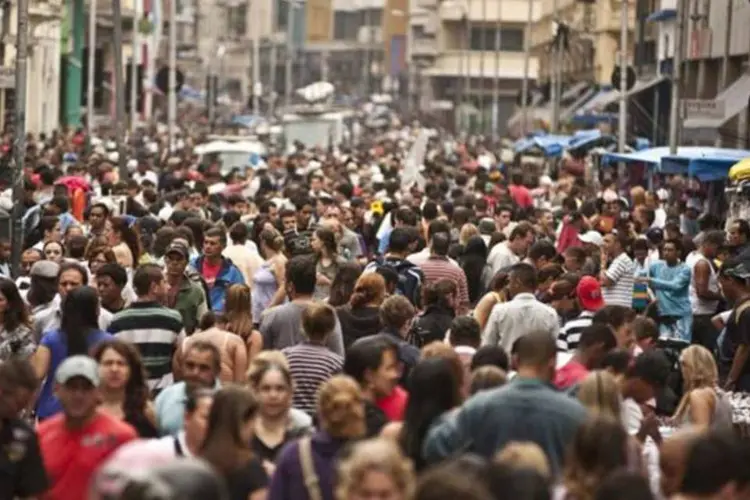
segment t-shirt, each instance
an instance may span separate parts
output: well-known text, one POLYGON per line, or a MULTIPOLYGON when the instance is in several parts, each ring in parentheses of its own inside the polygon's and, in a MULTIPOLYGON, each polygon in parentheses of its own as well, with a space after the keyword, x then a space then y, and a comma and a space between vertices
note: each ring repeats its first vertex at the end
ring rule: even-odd
POLYGON ((222 262, 221 260, 215 265, 211 264, 207 259, 204 259, 202 264, 201 275, 209 288, 212 288, 221 269, 222 262))
POLYGON ((589 371, 584 365, 575 360, 571 360, 556 371, 554 382, 555 385, 558 389, 563 390, 570 388, 579 383, 588 375, 589 371))
POLYGON ((602 286, 602 295, 606 305, 620 305, 629 309, 632 307, 635 266, 631 258, 624 252, 615 258, 605 272, 606 276, 614 283, 610 286, 602 286))
MULTIPOLYGON (((750 308, 747 304, 750 298, 741 303, 736 304, 725 324, 725 332, 719 339, 720 360, 722 373, 728 373, 731 368, 736 351, 740 345, 750 345, 750 308)), ((740 376, 750 373, 750 363, 746 363, 740 372, 740 376)))
POLYGON ((401 421, 403 420, 406 407, 408 400, 408 393, 399 386, 396 386, 389 396, 379 399, 377 402, 378 407, 382 410, 390 421, 401 421))
POLYGON ((229 500, 247 500, 252 493, 262 489, 267 488, 269 481, 267 474, 260 461, 254 458, 243 466, 230 473, 225 477, 229 492, 229 500))
POLYGON ((89 423, 80 429, 71 429, 66 426, 65 416, 61 414, 47 420, 39 425, 38 432, 41 451, 51 488, 39 498, 45 500, 63 500, 88 498, 89 484, 95 472, 119 446, 137 438, 135 430, 129 425, 103 412, 98 412, 89 423))

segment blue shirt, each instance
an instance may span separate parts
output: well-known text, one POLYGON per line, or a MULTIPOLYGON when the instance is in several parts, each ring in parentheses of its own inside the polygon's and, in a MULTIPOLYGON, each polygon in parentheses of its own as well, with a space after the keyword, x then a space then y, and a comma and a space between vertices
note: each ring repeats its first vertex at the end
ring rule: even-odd
MULTIPOLYGON (((161 391, 156 398, 154 403, 158 429, 161 435, 174 435, 183 429, 184 421, 185 406, 187 398, 186 386, 185 382, 178 382, 161 391)), ((221 386, 218 379, 215 384, 214 389, 218 390, 221 386)))
POLYGON ((679 317, 686 315, 692 315, 692 311, 689 296, 689 288, 691 280, 691 270, 685 263, 679 263, 671 267, 665 261, 658 261, 651 265, 649 286, 653 291, 658 301, 658 308, 660 316, 679 317))
MULTIPOLYGON (((42 387, 37 405, 37 416, 41 419, 46 419, 62 411, 61 404, 54 394, 55 374, 59 366, 68 356, 68 348, 66 339, 64 334, 59 329, 46 332, 42 338, 40 345, 46 347, 50 353, 50 359, 46 378, 42 387)), ((90 349, 101 342, 113 338, 109 333, 97 330, 89 333, 86 340, 88 349, 90 349)))

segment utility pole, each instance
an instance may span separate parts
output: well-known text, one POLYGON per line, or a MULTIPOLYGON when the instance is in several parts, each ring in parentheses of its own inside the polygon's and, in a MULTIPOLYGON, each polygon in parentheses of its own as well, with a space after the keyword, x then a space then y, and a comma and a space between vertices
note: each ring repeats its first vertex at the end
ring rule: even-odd
MULTIPOLYGON (((128 172, 126 166, 126 160, 124 144, 125 99, 124 90, 122 50, 114 50, 114 70, 116 102, 116 119, 115 128, 118 157, 119 175, 121 180, 128 179, 128 172)), ((122 13, 121 0, 112 0, 113 18, 113 43, 115 47, 122 47, 122 13)), ((135 80, 132 85, 135 87, 135 80)))
POLYGON ((530 0, 528 3, 528 15, 525 33, 524 46, 525 57, 524 55, 524 74, 522 84, 522 135, 527 134, 528 116, 529 78, 529 70, 531 54, 531 37, 533 16, 534 0, 530 0))
POLYGON ((129 99, 130 105, 130 129, 132 135, 136 132, 139 116, 139 110, 137 105, 138 99, 138 61, 142 52, 142 48, 140 32, 141 22, 144 15, 143 10, 143 5, 141 0, 135 0, 135 20, 133 30, 131 65, 130 68, 131 78, 131 82, 129 99))
POLYGON ((297 50, 294 41, 295 4, 293 0, 287 0, 288 9, 287 14, 287 35, 285 67, 285 107, 291 107, 293 87, 293 66, 294 60, 298 57, 297 50))
POLYGON ((493 86, 492 105, 492 134, 493 142, 499 140, 499 84, 500 64, 500 54, 502 38, 501 28, 502 10, 502 0, 497 0, 497 17, 495 25, 495 47, 494 70, 493 86))
POLYGON ((364 9, 364 19, 363 21, 366 35, 367 35, 365 42, 364 55, 364 61, 362 67, 362 93, 364 98, 368 98, 370 91, 370 81, 371 59, 371 46, 373 42, 372 29, 370 26, 370 9, 364 9))
POLYGON ((562 28, 559 10, 559 4, 558 0, 554 0, 553 5, 553 10, 554 22, 556 26, 552 49, 552 60, 550 85, 552 109, 551 126, 551 131, 557 134, 559 125, 559 112, 560 90, 559 85, 561 60, 562 54, 562 28))
POLYGON ((628 39, 628 3, 622 0, 621 5, 620 61, 620 83, 619 106, 618 151, 624 154, 627 140, 627 101, 628 97, 627 82, 627 57, 628 51, 627 47, 628 39))
POLYGON ((460 41, 460 45, 461 53, 459 59, 459 74, 457 83, 458 97, 454 106, 454 110, 458 113, 453 119, 457 118, 457 122, 456 124, 459 135, 463 129, 463 104, 466 92, 465 84, 465 80, 463 79, 465 63, 466 63, 465 50, 465 36, 460 41))
POLYGON ((172 152, 175 147, 175 135, 177 108, 177 38, 176 31, 177 15, 176 0, 169 0, 169 44, 168 63, 169 67, 168 80, 168 124, 168 139, 169 151, 172 152))
POLYGON ((17 32, 15 70, 15 88, 14 151, 15 169, 13 179, 13 187, 12 246, 12 273, 14 277, 20 275, 20 264, 23 247, 23 231, 22 218, 24 214, 23 206, 24 192, 24 163, 26 151, 26 119, 25 115, 27 80, 28 34, 28 0, 17 0, 17 32))
POLYGON ((96 58, 97 30, 97 1, 93 0, 89 2, 89 17, 88 50, 87 85, 87 135, 89 142, 93 134, 94 126, 94 90, 95 64, 96 58))
POLYGON ((486 38, 487 30, 487 0, 482 0, 482 17, 481 40, 480 79, 480 93, 478 99, 480 104, 479 109, 480 107, 480 130, 482 134, 486 134, 485 112, 484 101, 486 85, 485 84, 486 79, 485 70, 485 55, 488 51, 487 36, 486 38))
MULTIPOLYGON (((731 23, 728 22, 724 42, 722 61, 721 70, 719 75, 719 79, 717 93, 718 94, 727 88, 729 65, 731 42, 731 36, 732 32, 731 27, 731 23)), ((726 18, 727 20, 731 19, 734 7, 733 0, 728 0, 727 5, 726 18)), ((721 134, 717 134, 715 142, 715 147, 723 147, 721 134)))
MULTIPOLYGON (((253 107, 253 112, 260 115, 260 97, 263 91, 261 80, 260 61, 261 61, 260 50, 259 21, 260 17, 259 1, 250 1, 251 17, 252 40, 253 46, 252 55, 253 61, 252 65, 253 95, 252 99, 253 107)), ((274 67, 272 71, 276 71, 274 67)))
POLYGON ((470 16, 470 9, 468 6, 465 19, 466 23, 465 28, 466 29, 464 42, 465 46, 464 56, 466 59, 465 87, 466 85, 465 98, 466 101, 465 106, 462 106, 462 114, 464 114, 466 118, 466 124, 467 133, 471 133, 471 117, 468 112, 469 108, 469 104, 472 100, 472 92, 471 65, 471 38, 472 24, 470 16))
POLYGON ((686 17, 685 0, 677 0, 677 24, 676 28, 674 50, 671 86, 672 93, 671 97, 669 139, 670 154, 673 155, 677 154, 681 98, 681 82, 680 80, 684 46, 685 18, 686 17))

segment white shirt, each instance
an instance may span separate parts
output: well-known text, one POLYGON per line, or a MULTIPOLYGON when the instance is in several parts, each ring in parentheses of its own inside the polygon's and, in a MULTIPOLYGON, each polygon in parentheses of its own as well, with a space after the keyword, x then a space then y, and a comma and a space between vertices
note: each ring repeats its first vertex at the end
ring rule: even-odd
POLYGON ((717 274, 710 262, 705 256, 698 251, 694 251, 689 254, 685 261, 686 265, 691 269, 691 278, 689 290, 689 295, 692 311, 694 315, 713 315, 717 309, 719 300, 705 300, 700 298, 697 294, 695 283, 694 268, 699 262, 704 261, 708 263, 710 271, 708 286, 709 291, 719 293, 719 287, 717 274))
POLYGON ((173 456, 177 457, 175 445, 175 437, 177 440, 183 453, 183 457, 188 458, 193 458, 194 456, 189 449, 186 442, 185 431, 181 430, 175 435, 171 435, 156 439, 150 441, 153 450, 156 452, 162 451, 173 456))
POLYGON ((149 170, 142 174, 138 172, 132 173, 132 177, 139 185, 143 183, 143 181, 147 180, 151 182, 158 188, 159 182, 158 175, 154 172, 149 170))
POLYGON ((510 249, 506 240, 495 245, 490 252, 487 261, 491 268, 491 275, 494 276, 501 270, 512 266, 520 262, 520 258, 510 249))
POLYGON ((632 307, 634 281, 635 265, 632 259, 624 251, 614 259, 605 272, 606 277, 614 283, 610 286, 602 286, 602 295, 606 305, 620 305, 628 308, 632 307))
MULTIPOLYGON (((427 246, 421 251, 416 253, 410 254, 406 260, 417 266, 421 266, 423 264, 429 259, 430 255, 430 250, 427 246)), ((460 267, 458 263, 452 258, 448 257, 449 262, 457 267, 460 267)))
POLYGON ((507 353, 511 353, 513 346, 518 339, 526 335, 540 330, 549 332, 551 337, 556 338, 559 330, 559 324, 557 312, 551 307, 539 301, 530 293, 519 293, 511 301, 495 305, 491 313, 482 336, 482 345, 497 345, 505 349, 507 353))

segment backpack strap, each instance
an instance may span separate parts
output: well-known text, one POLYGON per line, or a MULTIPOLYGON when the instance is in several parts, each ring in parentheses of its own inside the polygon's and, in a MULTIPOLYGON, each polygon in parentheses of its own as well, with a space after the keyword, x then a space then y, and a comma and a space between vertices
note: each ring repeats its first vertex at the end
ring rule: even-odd
POLYGON ((299 440, 299 455, 304 481, 308 494, 310 500, 323 500, 322 493, 320 488, 319 479, 315 471, 312 453, 311 443, 311 439, 308 435, 299 440))

